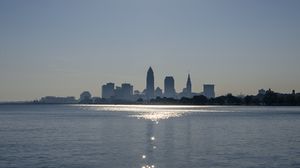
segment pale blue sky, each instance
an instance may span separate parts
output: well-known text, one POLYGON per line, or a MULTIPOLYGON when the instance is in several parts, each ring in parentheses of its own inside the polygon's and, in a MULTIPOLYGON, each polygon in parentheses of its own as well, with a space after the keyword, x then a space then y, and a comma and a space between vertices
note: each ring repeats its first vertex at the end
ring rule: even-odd
POLYGON ((30 1, 0 0, 0 101, 15 100, 32 100, 46 95, 67 96, 78 96, 83 90, 89 90, 95 96, 99 96, 101 84, 112 81, 118 85, 125 81, 133 84, 135 89, 141 90, 145 88, 146 72, 149 66, 153 67, 155 78, 155 86, 163 87, 163 78, 168 75, 174 75, 176 90, 181 91, 185 84, 188 72, 190 72, 194 92, 201 92, 203 83, 215 83, 217 95, 229 93, 238 94, 256 94, 259 88, 271 88, 276 91, 283 92, 291 92, 292 88, 300 93, 300 1, 296 0, 200 0, 94 0, 68 0, 30 1))

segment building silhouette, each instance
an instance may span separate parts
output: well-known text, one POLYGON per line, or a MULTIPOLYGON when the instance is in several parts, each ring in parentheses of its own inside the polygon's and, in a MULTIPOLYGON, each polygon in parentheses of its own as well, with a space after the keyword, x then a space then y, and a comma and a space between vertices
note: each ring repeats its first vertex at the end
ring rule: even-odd
POLYGON ((171 76, 166 76, 164 82, 164 97, 171 98, 175 98, 176 96, 175 86, 174 82, 174 78, 171 76))
POLYGON ((102 86, 102 98, 108 99, 114 96, 114 92, 115 84, 113 83, 107 83, 107 84, 102 86))
POLYGON ((155 97, 162 97, 163 93, 162 92, 162 88, 161 90, 158 86, 155 90, 155 97))
POLYGON ((179 97, 185 97, 189 98, 193 97, 192 88, 191 79, 190 78, 190 74, 188 74, 188 76, 186 84, 186 88, 183 88, 183 89, 182 93, 179 93, 179 97))
POLYGON ((114 83, 108 83, 102 86, 102 98, 108 99, 108 101, 119 100, 132 100, 133 98, 133 86, 131 84, 127 83, 122 83, 121 86, 116 86, 116 88, 114 83))
POLYGON ((188 74, 188 77, 186 85, 186 94, 191 95, 192 91, 192 86, 190 76, 190 74, 188 74))
POLYGON ((208 98, 214 98, 215 96, 214 85, 212 84, 204 84, 203 87, 203 95, 207 97, 208 98))
POLYGON ((133 93, 133 86, 131 84, 127 83, 123 83, 121 86, 122 93, 121 97, 123 98, 121 99, 128 100, 132 99, 133 93))
POLYGON ((150 66, 147 72, 146 83, 146 98, 149 99, 154 98, 154 75, 153 71, 151 67, 150 66))

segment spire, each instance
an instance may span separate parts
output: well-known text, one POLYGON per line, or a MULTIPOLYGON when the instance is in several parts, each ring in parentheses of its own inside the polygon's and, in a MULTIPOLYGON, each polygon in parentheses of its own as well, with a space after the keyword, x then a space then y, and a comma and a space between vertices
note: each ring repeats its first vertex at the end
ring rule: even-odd
POLYGON ((188 77, 186 85, 186 90, 188 94, 191 94, 192 92, 192 86, 190 76, 190 74, 188 74, 188 77))

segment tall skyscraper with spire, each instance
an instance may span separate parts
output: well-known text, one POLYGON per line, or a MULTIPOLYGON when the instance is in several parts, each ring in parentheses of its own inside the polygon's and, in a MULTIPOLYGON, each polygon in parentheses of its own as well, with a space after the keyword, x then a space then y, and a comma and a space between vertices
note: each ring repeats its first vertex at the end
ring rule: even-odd
POLYGON ((192 92, 192 86, 190 76, 190 74, 188 74, 188 77, 186 85, 186 92, 187 94, 191 94, 192 92))
POLYGON ((187 82, 186 83, 186 87, 182 89, 184 90, 179 94, 179 97, 185 97, 189 98, 193 97, 192 88, 191 80, 190 75, 191 74, 188 74, 187 82))
POLYGON ((152 69, 151 66, 150 66, 147 72, 146 85, 146 95, 147 99, 149 99, 154 98, 154 74, 152 69))

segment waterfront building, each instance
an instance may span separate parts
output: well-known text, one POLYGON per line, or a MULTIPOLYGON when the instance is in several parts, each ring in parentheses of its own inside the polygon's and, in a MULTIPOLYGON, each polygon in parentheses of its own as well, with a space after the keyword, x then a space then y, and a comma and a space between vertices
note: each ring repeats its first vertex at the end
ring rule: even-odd
POLYGON ((147 72, 146 83, 146 97, 148 100, 152 98, 154 98, 154 75, 153 71, 151 67, 150 66, 147 72))
POLYGON ((189 98, 193 97, 192 90, 192 85, 190 77, 190 74, 188 74, 188 76, 186 84, 186 88, 183 88, 182 94, 181 92, 179 95, 179 97, 185 97, 189 98))
POLYGON ((203 87, 203 95, 207 97, 208 98, 214 98, 215 96, 214 85, 212 84, 204 84, 203 87))
POLYGON ((175 85, 174 78, 171 76, 167 76, 166 78, 165 76, 164 85, 164 97, 171 98, 175 98, 176 96, 175 85))
POLYGON ((102 98, 108 99, 114 96, 114 94, 115 84, 113 83, 107 83, 107 84, 102 86, 102 98))
POLYGON ((133 86, 131 84, 127 83, 123 83, 121 86, 122 92, 122 98, 126 100, 130 100, 132 98, 133 94, 133 86))
POLYGON ((158 86, 155 90, 155 97, 162 97, 163 92, 162 94, 162 88, 161 90, 158 86))
POLYGON ((118 85, 114 91, 115 94, 114 95, 112 98, 116 100, 132 100, 133 96, 133 86, 131 84, 127 83, 123 83, 122 85, 121 83, 121 87, 119 86, 118 85))

